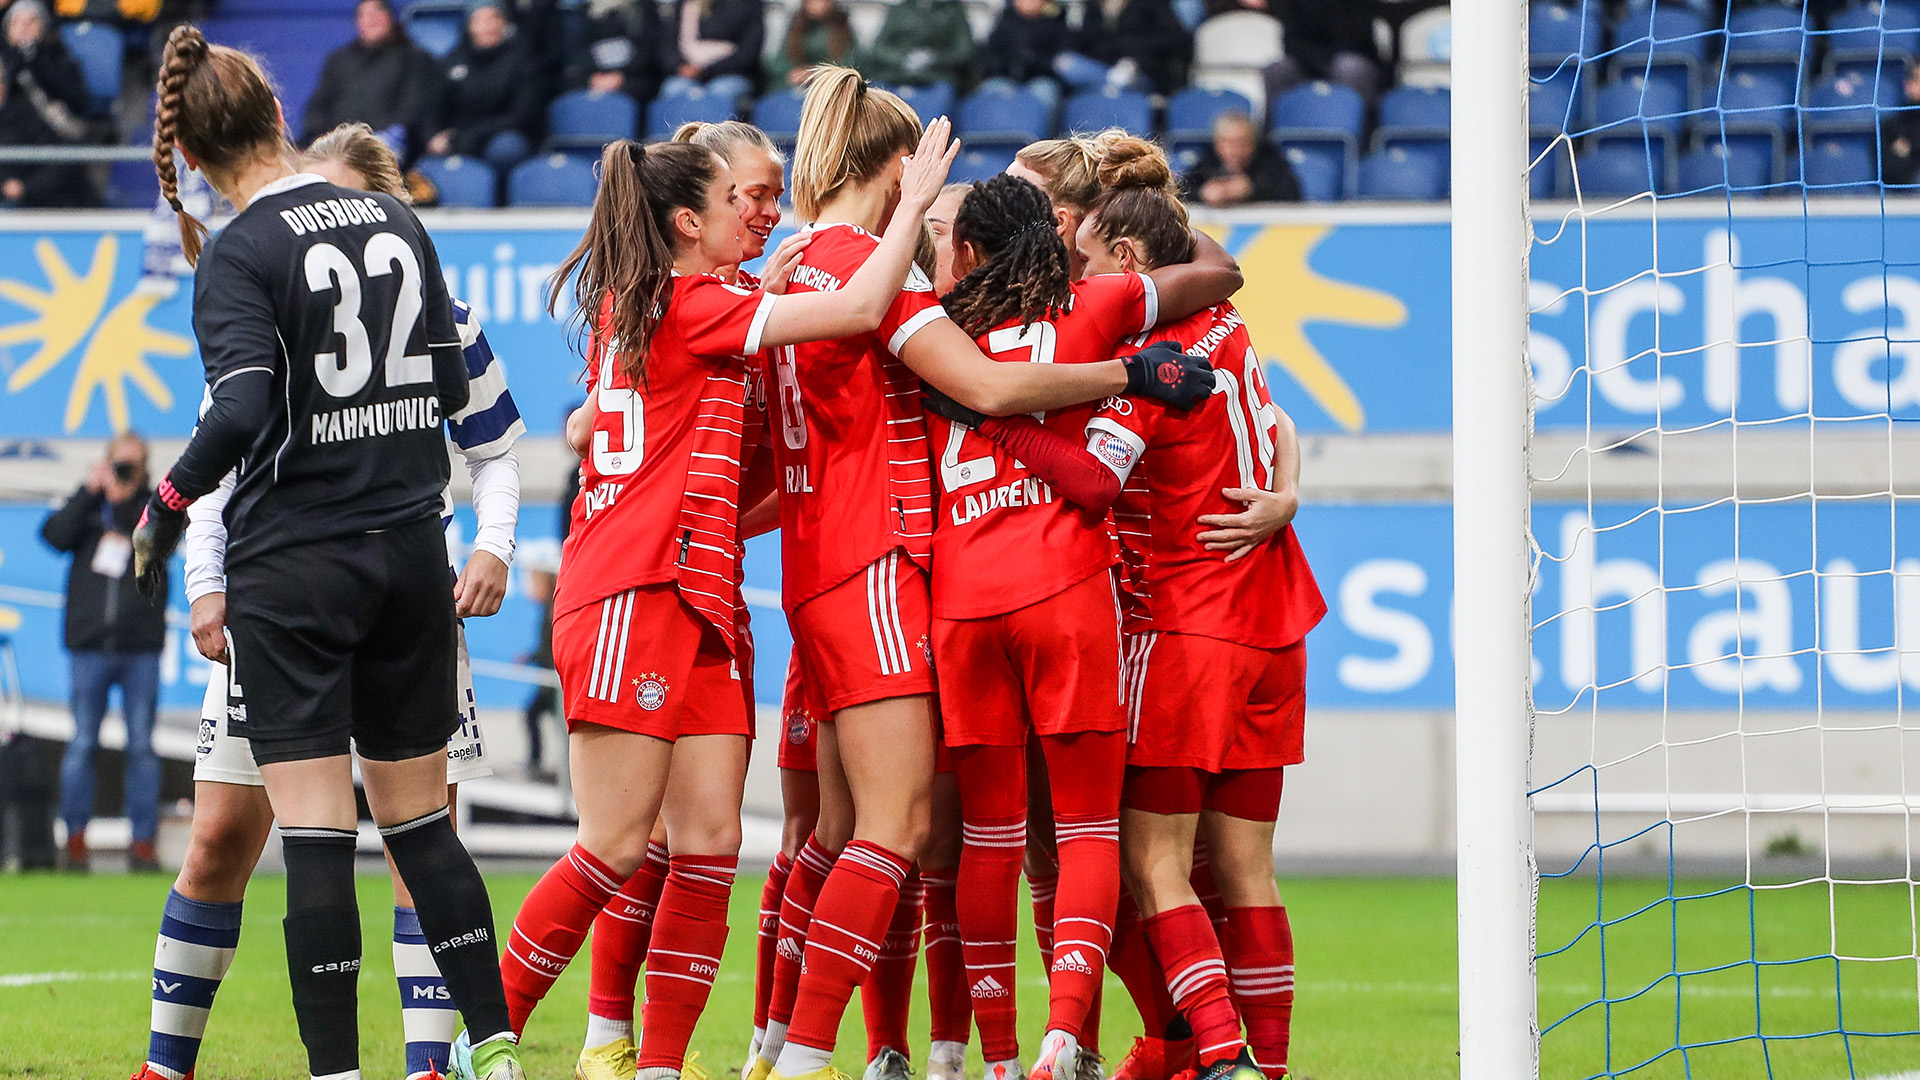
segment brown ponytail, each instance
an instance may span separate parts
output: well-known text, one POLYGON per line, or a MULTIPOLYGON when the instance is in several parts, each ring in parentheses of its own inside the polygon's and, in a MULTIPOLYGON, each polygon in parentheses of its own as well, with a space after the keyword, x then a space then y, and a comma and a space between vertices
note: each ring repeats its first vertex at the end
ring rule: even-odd
POLYGON ((651 340, 671 301, 675 241, 674 212, 681 207, 704 213, 708 191, 722 163, 714 152, 696 144, 671 142, 648 147, 624 138, 606 145, 599 167, 600 182, 585 235, 549 281, 548 311, 555 313, 566 282, 572 276, 575 307, 572 318, 577 334, 594 336, 596 347, 617 352, 630 383, 643 386, 651 340), (612 305, 605 326, 596 326, 603 305, 612 305))
POLYGON ((1104 190, 1088 214, 1093 234, 1110 248, 1123 237, 1132 239, 1150 268, 1189 262, 1194 256, 1194 242, 1186 208, 1174 193, 1176 188, 1170 163, 1160 146, 1130 135, 1112 142, 1097 173, 1104 190))
POLYGON ((1023 327, 1070 307, 1072 293, 1067 248, 1056 231, 1052 206, 1045 193, 1027 179, 1001 174, 974 185, 962 203, 953 223, 953 243, 968 243, 987 260, 969 272, 942 301, 943 307, 965 333, 975 337, 1017 316, 1023 327))
POLYGON ((893 93, 871 86, 855 69, 819 64, 807 81, 791 176, 794 206, 802 220, 817 221, 821 206, 846 185, 862 182, 878 175, 889 162, 916 149, 922 133, 922 123, 911 107, 893 93))
POLYGON ((289 148, 282 126, 279 105, 265 72, 254 59, 241 51, 209 44, 196 26, 184 23, 174 28, 166 44, 158 75, 153 157, 163 196, 178 216, 183 250, 190 264, 196 263, 207 235, 206 226, 185 209, 179 197, 174 150, 176 143, 197 158, 204 169, 223 170, 261 154, 287 154, 289 148))

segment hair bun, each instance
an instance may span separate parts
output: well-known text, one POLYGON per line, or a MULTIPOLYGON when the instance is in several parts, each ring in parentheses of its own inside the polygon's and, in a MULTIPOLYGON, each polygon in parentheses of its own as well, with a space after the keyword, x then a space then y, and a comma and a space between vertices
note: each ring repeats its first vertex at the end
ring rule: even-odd
POLYGON ((697 137, 711 125, 705 121, 694 120, 683 123, 674 132, 670 141, 678 143, 690 143, 696 141, 697 137))
POLYGON ((1164 150, 1156 144, 1135 136, 1126 136, 1110 140, 1097 172, 1098 180, 1103 188, 1110 190, 1145 189, 1169 190, 1175 181, 1172 169, 1164 150))

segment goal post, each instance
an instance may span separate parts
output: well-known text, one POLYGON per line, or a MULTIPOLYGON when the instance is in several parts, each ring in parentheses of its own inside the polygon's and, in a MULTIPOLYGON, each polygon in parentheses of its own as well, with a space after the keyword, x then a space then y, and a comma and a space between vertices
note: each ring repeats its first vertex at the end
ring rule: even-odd
POLYGON ((1535 886, 1527 789, 1531 722, 1528 510, 1530 410, 1527 289, 1528 45, 1526 0, 1457 0, 1452 6, 1452 337, 1456 776, 1460 1057, 1464 1080, 1530 1080, 1539 1071, 1533 929, 1535 886))

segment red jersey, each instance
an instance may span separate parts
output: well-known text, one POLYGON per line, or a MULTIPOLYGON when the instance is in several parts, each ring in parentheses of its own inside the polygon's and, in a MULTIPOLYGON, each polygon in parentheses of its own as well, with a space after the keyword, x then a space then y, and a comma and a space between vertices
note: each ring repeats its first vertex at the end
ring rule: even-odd
MULTIPOLYGON (((924 275, 916 267, 875 332, 842 339, 769 349, 778 428, 772 435, 779 475, 784 605, 787 612, 852 577, 897 547, 924 568, 930 555, 933 497, 919 380, 897 357, 913 333, 946 316, 924 275)), ((812 240, 790 276, 790 291, 832 292, 843 288, 879 244, 874 236, 850 224, 815 225, 812 240)))
MULTIPOLYGON (((991 440, 949 420, 931 419, 940 480, 940 503, 934 539, 933 614, 944 619, 981 618, 1013 611, 1059 593, 1114 564, 1115 551, 1104 513, 1095 515, 1058 497, 1048 485, 991 440)), ((1152 279, 1138 273, 1101 275, 1074 282, 1068 312, 1022 327, 1015 318, 975 339, 984 353, 999 362, 1077 363, 1109 361, 1123 340, 1151 329, 1158 318, 1158 299, 1152 279)), ((1099 402, 1041 413, 1042 424, 1072 439, 1080 439, 1099 402)))
MULTIPOLYGON (((676 276, 667 314, 654 332, 643 386, 632 385, 597 327, 588 387, 597 407, 579 495, 574 504, 555 599, 556 616, 636 586, 674 581, 684 599, 718 628, 732 650, 736 642, 739 595, 737 522, 748 356, 754 353, 776 296, 730 285, 708 275, 676 276)), ((602 328, 610 307, 601 311, 602 328)))
POLYGON ((1128 628, 1199 635, 1264 649, 1278 649, 1299 641, 1325 615, 1326 607, 1291 525, 1242 558, 1227 564, 1224 551, 1208 551, 1198 539, 1200 514, 1240 512, 1244 507, 1221 496, 1226 487, 1269 489, 1273 480, 1276 420, 1259 358, 1233 305, 1222 304, 1153 333, 1154 340, 1177 340, 1190 355, 1208 357, 1216 370, 1214 392, 1206 403, 1184 415, 1146 398, 1110 398, 1087 424, 1088 449, 1121 475, 1126 484, 1113 512, 1129 568, 1126 578, 1128 628))

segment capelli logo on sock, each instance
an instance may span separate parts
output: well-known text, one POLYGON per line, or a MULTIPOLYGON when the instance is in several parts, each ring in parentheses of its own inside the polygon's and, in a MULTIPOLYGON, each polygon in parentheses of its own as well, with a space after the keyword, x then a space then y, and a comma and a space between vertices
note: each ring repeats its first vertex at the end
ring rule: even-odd
POLYGON ((487 928, 482 927, 467 932, 432 946, 430 952, 437 954, 448 949, 469 945, 484 944, 490 942, 490 932, 487 928))
POLYGON ((361 967, 361 960, 356 958, 351 960, 315 965, 311 968, 311 973, 317 974, 328 973, 357 973, 361 967))

